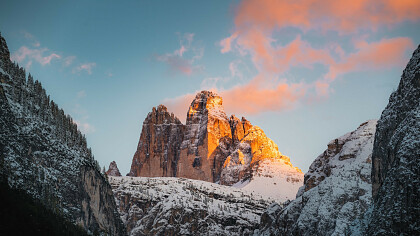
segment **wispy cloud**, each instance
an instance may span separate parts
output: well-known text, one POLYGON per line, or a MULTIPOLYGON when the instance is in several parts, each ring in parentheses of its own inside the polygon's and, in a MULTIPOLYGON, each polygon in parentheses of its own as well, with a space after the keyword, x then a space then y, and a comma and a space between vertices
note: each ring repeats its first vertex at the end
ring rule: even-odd
POLYGON ((79 73, 83 71, 86 71, 89 75, 92 74, 92 70, 96 65, 96 63, 92 62, 90 63, 80 64, 80 65, 74 68, 73 68, 72 72, 75 73, 79 73))
POLYGON ((59 59, 62 57, 61 56, 55 53, 51 53, 47 48, 37 49, 32 49, 25 46, 22 46, 19 50, 14 53, 12 53, 11 58, 14 61, 18 61, 16 62, 21 63, 25 62, 32 66, 32 62, 35 61, 42 65, 43 66, 50 64, 50 62, 54 59, 59 59))
POLYGON ((26 31, 21 31, 22 35, 23 33, 24 38, 28 39, 28 40, 32 41, 32 45, 35 47, 40 47, 40 43, 33 35, 26 31))
MULTIPOLYGON (((22 46, 16 51, 11 54, 11 60, 24 64, 26 69, 30 69, 31 66, 36 62, 43 66, 50 65, 54 61, 60 61, 63 67, 69 67, 75 63, 77 57, 72 55, 68 56, 64 56, 60 53, 54 52, 46 47, 40 48, 40 43, 35 36, 30 33, 26 31, 20 31, 22 37, 27 40, 27 45, 31 44, 33 46, 22 46)), ((71 71, 73 73, 79 73, 83 71, 87 72, 88 74, 92 74, 92 70, 97 64, 93 62, 81 64, 72 68, 71 71)))
POLYGON ((69 66, 71 65, 76 58, 76 56, 68 56, 63 59, 64 61, 64 66, 68 67, 69 66))
POLYGON ((192 43, 194 39, 194 34, 190 33, 186 33, 180 36, 179 44, 180 42, 180 48, 175 50, 171 53, 162 54, 160 55, 156 55, 156 60, 162 62, 166 63, 169 67, 169 71, 174 74, 181 73, 181 74, 190 75, 193 73, 201 70, 202 66, 198 65, 194 65, 196 61, 201 59, 204 53, 204 48, 200 47, 193 47, 192 43))

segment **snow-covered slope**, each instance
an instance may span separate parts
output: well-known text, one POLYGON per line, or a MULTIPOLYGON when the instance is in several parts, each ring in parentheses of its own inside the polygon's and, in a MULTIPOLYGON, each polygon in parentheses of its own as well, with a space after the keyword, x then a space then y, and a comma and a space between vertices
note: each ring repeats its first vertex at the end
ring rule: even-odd
POLYGON ((208 182, 183 178, 165 177, 148 178, 144 177, 109 177, 121 217, 126 225, 130 235, 250 235, 258 225, 261 215, 268 205, 275 200, 261 195, 232 187, 220 185, 208 182))
POLYGON ((377 120, 371 120, 362 124, 354 131, 331 141, 328 145, 328 149, 313 162, 305 176, 305 182, 298 193, 296 199, 292 201, 284 208, 274 205, 269 208, 262 218, 260 229, 255 231, 255 236, 260 234, 267 235, 344 235, 353 221, 364 213, 371 202, 371 156, 375 130, 377 120))
POLYGON ((285 160, 280 158, 272 158, 270 159, 261 161, 250 179, 236 183, 232 186, 251 192, 254 192, 277 200, 278 201, 283 202, 295 199, 296 194, 303 183, 303 173, 298 171, 285 160))

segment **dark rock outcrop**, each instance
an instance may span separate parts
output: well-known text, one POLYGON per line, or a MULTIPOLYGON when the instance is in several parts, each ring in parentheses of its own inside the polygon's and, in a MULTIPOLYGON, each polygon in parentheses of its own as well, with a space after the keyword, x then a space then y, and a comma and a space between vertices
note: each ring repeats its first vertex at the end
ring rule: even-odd
POLYGON ((377 126, 372 158, 373 162, 372 167, 372 190, 374 201, 374 206, 369 221, 367 234, 372 235, 420 235, 420 187, 420 74, 420 45, 414 53, 403 73, 397 90, 391 94, 388 105, 383 112, 377 126))

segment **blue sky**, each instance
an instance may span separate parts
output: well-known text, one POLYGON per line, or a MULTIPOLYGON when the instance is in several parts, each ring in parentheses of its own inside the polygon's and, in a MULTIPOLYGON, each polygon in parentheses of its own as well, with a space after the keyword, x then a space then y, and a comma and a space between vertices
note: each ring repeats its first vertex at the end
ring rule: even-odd
MULTIPOLYGON (((375 19, 383 19, 379 23, 371 19, 369 14, 360 14, 356 20, 351 14, 336 16, 334 7, 321 18, 298 9, 294 17, 281 18, 282 12, 270 11, 263 7, 287 10, 288 5, 281 0, 273 6, 252 1, 127 1, 116 3, 112 1, 3 1, 0 10, 0 33, 6 38, 13 59, 40 81, 54 100, 79 123, 96 158, 105 167, 114 159, 123 174, 128 173, 141 131, 142 122, 152 107, 163 103, 183 120, 188 109, 187 105, 195 93, 203 89, 214 89, 223 96, 227 115, 245 116, 252 124, 260 126, 278 145, 281 152, 290 157, 293 164, 306 172, 310 164, 323 151, 330 140, 357 128, 359 124, 369 119, 378 119, 388 100, 390 93, 397 88, 402 71, 412 52, 420 41, 419 4, 396 11, 391 19, 385 13, 377 15, 375 19), (299 19, 310 19, 309 24, 299 19), (364 23, 357 22, 360 17, 364 23)), ((310 13, 320 11, 309 6, 310 13)))

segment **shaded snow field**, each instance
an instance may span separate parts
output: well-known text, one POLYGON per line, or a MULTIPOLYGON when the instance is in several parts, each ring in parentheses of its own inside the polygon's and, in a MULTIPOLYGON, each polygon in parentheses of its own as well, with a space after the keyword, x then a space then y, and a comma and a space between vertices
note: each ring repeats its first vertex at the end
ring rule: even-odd
POLYGON ((283 203, 280 200, 248 190, 239 188, 221 185, 204 181, 172 177, 155 177, 151 178, 147 177, 119 177, 109 176, 109 181, 115 194, 123 192, 127 193, 138 198, 147 199, 151 199, 154 201, 163 201, 164 205, 169 208, 175 205, 181 205, 197 209, 207 209, 211 214, 220 215, 237 215, 240 213, 242 217, 250 221, 259 222, 260 216, 267 206, 274 202, 283 203))
POLYGON ((118 177, 110 176, 109 181, 112 187, 120 215, 130 234, 131 235, 158 234, 188 234, 196 229, 218 235, 249 235, 258 227, 261 216, 268 206, 274 202, 281 204, 280 200, 247 190, 198 180, 172 177, 118 177))

